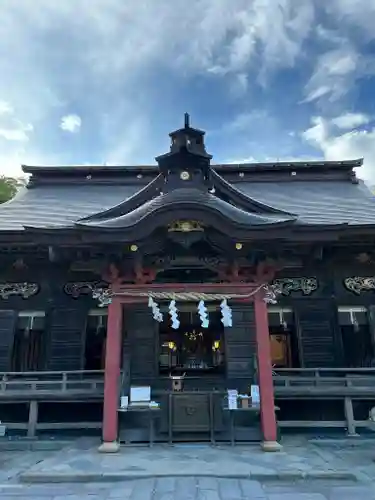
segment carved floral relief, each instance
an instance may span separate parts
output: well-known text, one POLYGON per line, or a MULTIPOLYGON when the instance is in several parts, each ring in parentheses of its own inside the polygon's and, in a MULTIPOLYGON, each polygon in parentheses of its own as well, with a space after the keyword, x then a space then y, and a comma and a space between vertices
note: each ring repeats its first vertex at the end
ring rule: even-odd
POLYGON ((0 283, 0 298, 5 300, 12 296, 19 296, 24 299, 27 299, 35 295, 39 292, 40 286, 36 283, 32 283, 24 282, 22 283, 0 283))
POLYGON ((354 277, 349 277, 344 279, 344 287, 349 291, 357 295, 361 295, 361 292, 375 290, 375 277, 362 277, 356 276, 354 277))
POLYGON ((318 282, 317 278, 313 277, 299 277, 297 278, 282 278, 274 280, 273 284, 278 287, 282 295, 289 296, 293 292, 300 292, 304 295, 309 295, 318 289, 318 282))
POLYGON ((70 282, 65 284, 63 289, 66 294, 76 299, 83 295, 91 295, 93 299, 98 300, 99 307, 103 307, 109 304, 111 300, 111 291, 109 288, 108 283, 101 281, 87 282, 81 281, 83 282, 70 282))

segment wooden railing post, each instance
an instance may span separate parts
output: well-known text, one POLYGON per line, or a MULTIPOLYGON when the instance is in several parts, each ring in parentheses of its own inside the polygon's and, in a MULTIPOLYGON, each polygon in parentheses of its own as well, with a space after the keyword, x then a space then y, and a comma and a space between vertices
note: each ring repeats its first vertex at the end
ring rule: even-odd
POLYGON ((1 388, 2 392, 5 392, 6 391, 7 375, 5 374, 3 374, 1 382, 1 388))
POLYGON ((63 372, 62 377, 62 392, 66 392, 67 390, 67 377, 68 377, 66 372, 63 372))
POLYGON ((37 425, 38 417, 38 401, 34 400, 31 400, 29 406, 29 416, 28 420, 27 437, 32 438, 34 438, 36 434, 37 425))

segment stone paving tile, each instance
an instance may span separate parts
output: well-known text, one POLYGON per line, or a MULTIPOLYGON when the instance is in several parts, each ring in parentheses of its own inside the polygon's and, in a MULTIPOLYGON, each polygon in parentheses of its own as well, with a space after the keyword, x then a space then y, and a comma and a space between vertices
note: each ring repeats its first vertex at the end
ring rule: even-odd
POLYGON ((276 493, 268 495, 268 500, 327 500, 326 497, 319 493, 279 493, 281 494, 276 493))
POLYGON ((217 489, 217 485, 218 483, 216 478, 208 477, 202 477, 197 479, 198 488, 202 490, 215 490, 217 489))
MULTIPOLYGON (((26 475, 31 474, 43 476, 65 474, 86 475, 93 474, 109 474, 118 473, 128 477, 138 475, 143 473, 158 476, 171 473, 178 475, 199 475, 246 476, 253 475, 254 478, 276 476, 284 474, 322 474, 330 471, 347 473, 348 469, 347 465, 338 454, 334 454, 328 450, 320 450, 304 441, 304 445, 294 445, 295 441, 290 443, 286 440, 283 451, 275 454, 266 454, 261 451, 258 446, 238 446, 234 448, 227 446, 210 447, 209 445, 184 447, 180 445, 173 446, 157 445, 153 449, 137 447, 131 448, 123 448, 118 455, 105 455, 97 453, 97 446, 76 448, 72 446, 54 454, 28 468, 26 475)), ((362 469, 366 466, 361 463, 362 469)))
POLYGON ((133 488, 131 493, 129 497, 132 500, 152 500, 153 495, 155 490, 156 480, 152 478, 144 479, 138 480, 132 484, 133 488))
POLYGON ((230 479, 222 478, 218 480, 219 490, 221 497, 225 499, 232 500, 232 499, 236 500, 242 497, 242 491, 239 480, 235 479, 230 479))
MULTIPOLYGON (((306 475, 346 472, 355 473, 361 479, 375 482, 375 468, 373 447, 365 449, 358 447, 352 448, 338 445, 322 447, 310 444, 307 440, 300 437, 291 436, 284 439, 284 448, 281 453, 267 454, 260 451, 258 446, 218 446, 213 448, 208 445, 187 446, 178 445, 171 447, 157 444, 153 449, 139 447, 123 448, 119 454, 109 456, 98 454, 96 440, 80 440, 60 451, 41 452, 37 451, 17 452, 2 452, 0 463, 0 483, 17 480, 18 475, 31 472, 50 475, 69 474, 94 475, 119 473, 130 476, 138 473, 161 475, 171 473, 192 476, 202 474, 212 475, 247 476, 251 473, 254 478, 282 475, 295 475, 296 471, 306 475)), ((202 488, 204 480, 208 485, 211 478, 199 478, 197 484, 204 490, 214 490, 213 481, 208 488, 202 488)), ((173 478, 168 478, 170 486, 165 485, 165 490, 157 493, 171 493, 174 482, 173 478)), ((182 489, 177 486, 176 491, 180 497, 182 489)))
POLYGON ((174 492, 168 492, 166 493, 155 493, 153 497, 152 496, 152 500, 175 500, 174 492))
POLYGON ((362 484, 346 484, 342 482, 322 481, 311 481, 290 483, 264 484, 251 480, 228 480, 209 478, 209 481, 202 481, 203 478, 180 478, 174 482, 169 478, 160 478, 156 480, 133 480, 121 483, 74 484, 58 485, 12 485, 8 488, 0 489, 0 500, 20 500, 24 499, 35 500, 137 500, 203 500, 375 500, 375 486, 362 484))
POLYGON ((265 491, 264 489, 258 481, 248 480, 239 480, 241 492, 242 491, 243 498, 250 498, 258 500, 262 500, 265 496, 265 491))
POLYGON ((357 486, 352 486, 348 487, 342 486, 333 488, 330 492, 328 496, 329 500, 352 500, 356 499, 369 500, 375 500, 375 490, 366 486, 359 485, 357 486))
POLYGON ((217 490, 198 490, 197 496, 197 500, 223 500, 223 498, 217 490))

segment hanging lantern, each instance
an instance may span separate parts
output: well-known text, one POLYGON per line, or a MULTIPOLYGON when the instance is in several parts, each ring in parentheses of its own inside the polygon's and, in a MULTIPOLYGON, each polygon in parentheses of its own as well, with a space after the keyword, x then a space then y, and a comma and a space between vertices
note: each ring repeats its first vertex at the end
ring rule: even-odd
POLYGON ((173 299, 170 303, 169 308, 169 312, 172 322, 172 328, 176 330, 180 327, 180 322, 178 318, 178 311, 176 307, 176 301, 174 300, 173 299))
POLYGON ((148 305, 152 310, 154 320, 158 321, 160 324, 163 320, 163 316, 159 308, 158 304, 154 301, 152 297, 149 297, 148 305))
POLYGON ((204 301, 202 300, 200 300, 197 308, 201 323, 202 328, 208 328, 209 326, 209 319, 208 315, 207 308, 204 301))
POLYGON ((227 299, 223 299, 220 305, 222 317, 221 321, 224 327, 232 327, 232 311, 227 302, 227 299))

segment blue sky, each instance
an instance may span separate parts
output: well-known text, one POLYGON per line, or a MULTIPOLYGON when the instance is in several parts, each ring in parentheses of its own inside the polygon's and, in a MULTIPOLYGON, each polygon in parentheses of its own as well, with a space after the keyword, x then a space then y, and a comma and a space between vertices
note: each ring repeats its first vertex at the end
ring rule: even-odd
POLYGON ((168 132, 182 125, 184 111, 191 113, 192 124, 207 131, 207 145, 216 162, 260 161, 321 159, 340 160, 364 157, 365 163, 358 175, 375 184, 375 0, 188 0, 55 0, 1 0, 0 8, 0 173, 19 175, 19 164, 149 164, 169 147, 168 132))

